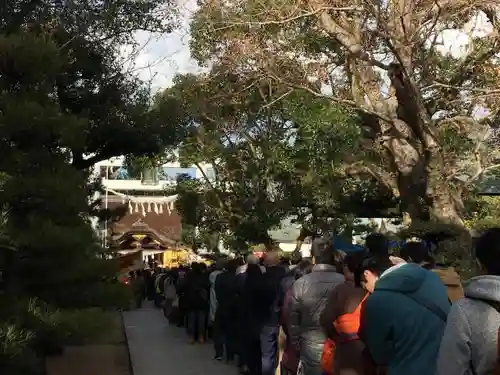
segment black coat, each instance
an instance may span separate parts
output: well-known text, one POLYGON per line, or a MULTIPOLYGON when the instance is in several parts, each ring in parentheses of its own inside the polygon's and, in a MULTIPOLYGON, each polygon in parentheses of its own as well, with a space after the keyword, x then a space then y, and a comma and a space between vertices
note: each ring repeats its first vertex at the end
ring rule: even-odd
POLYGON ((191 310, 204 310, 208 309, 209 303, 209 294, 210 286, 208 274, 204 273, 190 272, 186 277, 183 290, 184 292, 186 309, 191 310))
POLYGON ((238 324, 242 334, 245 339, 250 340, 255 339, 260 337, 260 332, 263 322, 261 299, 262 297, 262 282, 263 282, 261 269, 257 266, 249 265, 245 273, 237 276, 241 282, 237 283, 240 287, 237 295, 238 301, 238 324))
POLYGON ((225 271, 217 277, 214 287, 218 304, 216 318, 224 320, 234 320, 237 318, 238 296, 238 292, 236 276, 234 272, 225 271))
POLYGON ((278 326, 280 321, 280 300, 279 295, 281 282, 286 275, 287 271, 283 266, 271 266, 266 269, 266 271, 262 276, 261 296, 258 301, 259 305, 260 313, 262 317, 262 323, 265 325, 271 325, 278 326))

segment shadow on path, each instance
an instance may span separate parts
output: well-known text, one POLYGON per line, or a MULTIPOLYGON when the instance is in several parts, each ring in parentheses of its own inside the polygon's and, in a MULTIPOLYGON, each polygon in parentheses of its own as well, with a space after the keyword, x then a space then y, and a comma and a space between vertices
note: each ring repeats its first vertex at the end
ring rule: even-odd
POLYGON ((212 360, 213 352, 213 346, 209 343, 202 345, 189 345, 187 336, 184 329, 169 325, 161 311, 146 303, 142 309, 124 312, 124 321, 128 339, 132 364, 134 375, 237 375, 236 367, 212 360))

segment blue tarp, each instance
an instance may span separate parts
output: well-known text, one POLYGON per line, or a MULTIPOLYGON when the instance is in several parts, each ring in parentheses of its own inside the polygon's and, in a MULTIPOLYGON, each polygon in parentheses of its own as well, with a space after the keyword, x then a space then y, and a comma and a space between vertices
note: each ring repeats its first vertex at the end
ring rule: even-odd
POLYGON ((364 251, 364 247, 356 245, 348 243, 348 242, 340 237, 335 237, 333 240, 333 244, 335 249, 347 253, 359 252, 364 251))

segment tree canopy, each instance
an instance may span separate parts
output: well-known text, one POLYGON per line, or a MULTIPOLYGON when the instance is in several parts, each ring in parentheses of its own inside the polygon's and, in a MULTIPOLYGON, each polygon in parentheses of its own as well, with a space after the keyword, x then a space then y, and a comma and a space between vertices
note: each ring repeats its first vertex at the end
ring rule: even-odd
POLYGON ((90 208, 89 168, 97 161, 124 154, 146 154, 161 150, 172 138, 167 125, 161 123, 157 111, 152 110, 148 88, 133 75, 122 70, 120 52, 121 44, 131 40, 133 31, 141 29, 169 31, 171 26, 155 14, 163 2, 138 1, 98 2, 32 2, 14 1, 3 5, 0 41, 0 135, 2 142, 0 153, 0 170, 6 176, 0 192, 0 201, 6 206, 10 236, 18 247, 16 258, 19 262, 11 262, 11 267, 19 267, 11 275, 21 275, 30 286, 43 289, 45 281, 52 297, 56 295, 51 279, 79 279, 76 270, 85 259, 92 259, 92 255, 99 251, 89 222, 90 208), (38 273, 44 274, 41 282, 38 273), (69 263, 74 267, 63 266, 69 263))
POLYGON ((29 315, 43 306, 43 311, 52 311, 45 303, 57 308, 97 306, 111 306, 116 302, 112 290, 118 293, 120 285, 108 282, 117 275, 114 265, 105 259, 89 220, 94 207, 90 202, 96 187, 90 179, 90 168, 95 162, 124 154, 142 155, 163 150, 177 133, 171 132, 152 105, 147 85, 123 69, 121 51, 124 43, 132 43, 134 30, 169 32, 174 25, 175 13, 165 1, 135 0, 103 1, 50 1, 12 0, 0 4, 0 244, 0 339, 4 345, 0 351, 0 367, 9 373, 36 373, 44 368, 38 363, 28 372, 25 359, 32 354, 43 356, 51 346, 40 342, 53 327, 41 326, 44 322, 20 314, 20 310, 29 315), (16 336, 3 337, 13 330, 20 333, 23 347, 11 358, 7 352, 16 336), (35 298, 37 302, 24 303, 30 298, 35 298))
POLYGON ((487 1, 440 1, 436 2, 392 1, 381 3, 374 1, 338 2, 282 0, 278 1, 242 0, 237 1, 207 0, 201 2, 192 24, 191 52, 201 63, 220 64, 238 75, 268 80, 283 87, 283 93, 306 92, 319 103, 326 101, 349 109, 360 119, 357 140, 359 147, 351 161, 351 173, 375 178, 389 189, 401 200, 403 209, 415 221, 435 220, 460 226, 464 225, 464 202, 471 187, 487 172, 497 167, 499 157, 495 130, 498 122, 498 7, 487 1), (469 42, 459 51, 446 50, 447 36, 459 33, 469 42))
POLYGON ((315 231, 332 227, 332 218, 339 227, 351 221, 354 213, 362 216, 368 212, 367 216, 397 205, 390 191, 373 179, 362 181, 346 172, 346 163, 360 150, 358 118, 355 114, 326 99, 319 100, 305 90, 292 93, 289 88, 271 80, 236 74, 223 68, 214 67, 210 72, 198 76, 190 75, 178 76, 173 87, 166 90, 156 98, 157 103, 177 108, 176 115, 180 132, 186 135, 179 148, 179 161, 183 164, 196 165, 203 171, 203 163, 210 163, 211 175, 205 173, 201 181, 185 178, 178 180, 177 192, 179 196, 177 206, 188 229, 197 227, 199 235, 220 234, 233 249, 249 250, 249 245, 262 243, 271 246, 270 229, 278 227, 283 220, 292 217, 299 223, 305 224, 315 231))

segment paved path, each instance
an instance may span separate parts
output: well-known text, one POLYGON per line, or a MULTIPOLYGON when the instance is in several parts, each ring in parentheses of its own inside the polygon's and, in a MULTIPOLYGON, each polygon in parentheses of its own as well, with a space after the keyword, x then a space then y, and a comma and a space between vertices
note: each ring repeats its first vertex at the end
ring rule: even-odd
POLYGON ((209 343, 202 345, 189 345, 185 330, 168 324, 161 311, 146 303, 142 309, 124 312, 124 320, 128 338, 133 370, 133 375, 237 375, 236 367, 212 360, 213 352, 213 346, 209 343))

